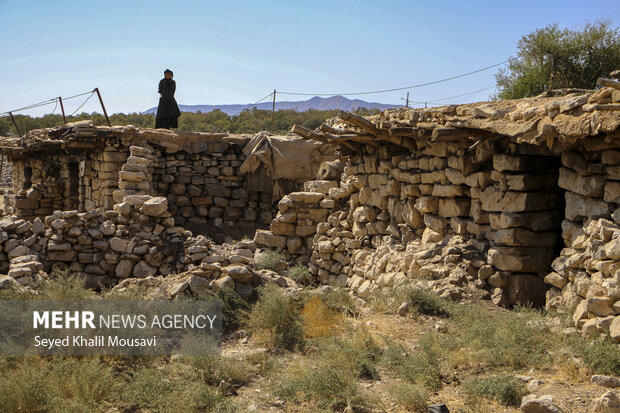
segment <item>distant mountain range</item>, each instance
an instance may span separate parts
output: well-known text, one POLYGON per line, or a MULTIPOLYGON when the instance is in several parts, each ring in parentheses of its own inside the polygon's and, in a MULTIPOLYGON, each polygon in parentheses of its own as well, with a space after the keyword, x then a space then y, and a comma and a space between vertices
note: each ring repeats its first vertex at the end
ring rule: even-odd
MULTIPOLYGON (((275 105, 275 110, 294 110, 300 112, 306 111, 310 109, 323 110, 341 110, 350 111, 358 108, 377 109, 382 110, 404 106, 402 105, 393 105, 374 102, 368 102, 357 99, 352 100, 342 96, 336 96, 325 98, 316 96, 308 100, 302 101, 277 101, 275 105)), ((205 105, 179 105, 181 112, 195 112, 199 111, 206 113, 218 109, 229 115, 234 115, 246 108, 251 109, 255 107, 260 110, 272 110, 273 102, 265 102, 250 106, 246 104, 205 105)), ((158 107, 153 107, 143 112, 143 114, 156 113, 158 107)))

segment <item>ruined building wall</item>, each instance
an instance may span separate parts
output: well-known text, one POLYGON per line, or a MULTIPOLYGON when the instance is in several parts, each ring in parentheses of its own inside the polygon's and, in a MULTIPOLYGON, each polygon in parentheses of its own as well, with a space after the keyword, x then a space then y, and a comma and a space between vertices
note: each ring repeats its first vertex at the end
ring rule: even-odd
POLYGON ((206 144, 196 152, 180 151, 168 154, 154 145, 157 161, 153 175, 153 187, 158 195, 167 197, 170 211, 178 224, 201 229, 210 233, 225 233, 232 236, 243 233, 252 234, 256 228, 268 226, 272 218, 272 199, 271 188, 258 188, 251 185, 243 174, 239 174, 239 169, 246 156, 242 153, 243 143, 220 143, 206 144))
MULTIPOLYGON (((312 239, 312 254, 308 261, 310 270, 320 282, 346 283, 360 298, 381 287, 416 278, 429 279, 435 290, 445 297, 458 298, 466 294, 492 299, 498 305, 533 304, 556 308, 562 305, 575 308, 574 321, 586 334, 609 331, 611 322, 620 323, 620 153, 616 129, 620 124, 620 119, 615 115, 618 105, 608 105, 599 115, 594 104, 586 104, 609 92, 604 90, 593 94, 565 98, 528 109, 535 101, 528 101, 521 106, 511 102, 504 105, 523 108, 507 115, 486 106, 477 115, 476 108, 438 109, 428 113, 429 119, 418 118, 419 130, 397 125, 389 113, 383 113, 371 126, 355 118, 353 123, 364 126, 366 133, 374 128, 377 136, 371 144, 359 144, 354 140, 367 141, 367 135, 350 135, 349 148, 342 146, 342 158, 346 165, 338 186, 321 196, 298 195, 298 198, 313 199, 313 203, 293 202, 287 197, 269 231, 263 231, 254 238, 257 244, 290 252, 289 244, 300 225, 293 219, 298 212, 311 207, 319 212, 319 205, 330 205, 325 222, 315 222, 316 232, 312 239), (495 132, 477 140, 472 137, 479 133, 471 125, 526 133, 529 138, 521 140, 495 132), (376 132, 378 128, 405 133, 418 133, 421 138, 407 144, 393 144, 384 132, 376 132), (437 126, 448 109, 450 114, 470 112, 476 116, 452 122, 450 128, 437 126), (525 126, 515 122, 527 113, 525 126), (539 113, 541 120, 532 118, 532 113, 539 113), (466 124, 462 131, 452 125, 466 124), (447 139, 434 138, 445 132, 447 139), (437 128, 432 134, 423 128, 437 128)), ((338 141, 333 128, 325 127, 329 133, 310 132, 308 136, 338 141)))
POLYGON ((118 200, 114 194, 120 192, 129 194, 141 191, 140 184, 129 181, 119 184, 119 173, 130 156, 131 144, 143 142, 152 148, 155 159, 149 176, 150 194, 167 197, 170 210, 178 225, 184 225, 218 238, 230 235, 239 238, 243 235, 253 235, 255 228, 267 228, 273 217, 272 183, 264 168, 260 168, 250 177, 238 171, 246 157, 241 150, 250 138, 194 138, 191 142, 175 141, 176 136, 160 136, 153 132, 146 137, 133 127, 96 127, 88 125, 79 128, 82 149, 68 149, 59 144, 47 151, 23 150, 11 156, 15 197, 6 197, 7 210, 27 219, 44 218, 57 210, 76 210, 83 212, 96 208, 111 209, 118 200), (83 139, 91 139, 84 145, 83 139))
MULTIPOLYGON (((387 260, 377 268, 375 254, 369 252, 388 245, 417 246, 421 249, 456 236, 461 244, 466 243, 480 255, 464 272, 481 288, 487 286, 503 303, 544 300, 543 279, 553 258, 560 224, 556 210, 562 203, 556 184, 559 159, 528 147, 501 147, 490 142, 477 147, 475 151, 467 151, 469 142, 434 142, 412 153, 392 145, 366 148, 364 152, 350 157, 339 189, 330 192, 337 198, 346 197, 347 201, 341 210, 333 212, 315 239, 315 252, 311 261, 311 268, 323 282, 346 273, 355 288, 366 282, 364 290, 375 285, 387 266, 387 260), (535 285, 541 292, 523 295, 523 284, 528 284, 528 293, 535 285), (477 272, 485 264, 491 264, 480 277, 477 272), (343 242, 343 236, 347 238, 344 250, 335 251, 343 242)), ((421 276, 439 278, 450 276, 449 267, 426 265, 425 257, 414 259, 415 248, 409 248, 406 260, 398 259, 398 272, 411 277, 421 276)), ((465 253, 457 249, 452 255, 465 253)))

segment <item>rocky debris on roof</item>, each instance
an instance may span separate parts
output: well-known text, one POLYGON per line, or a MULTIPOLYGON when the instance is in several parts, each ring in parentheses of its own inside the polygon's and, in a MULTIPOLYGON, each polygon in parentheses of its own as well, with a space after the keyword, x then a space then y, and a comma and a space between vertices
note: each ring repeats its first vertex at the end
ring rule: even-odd
POLYGON ((365 118, 350 113, 342 112, 339 117, 313 131, 295 125, 291 131, 307 138, 347 146, 359 144, 376 144, 380 142, 389 142, 412 149, 423 142, 469 140, 473 143, 502 136, 507 137, 518 143, 545 144, 549 146, 573 143, 588 136, 593 136, 603 132, 615 132, 620 125, 620 80, 598 79, 602 88, 594 91, 572 90, 555 91, 537 97, 420 109, 404 108, 387 110, 379 114, 365 118))

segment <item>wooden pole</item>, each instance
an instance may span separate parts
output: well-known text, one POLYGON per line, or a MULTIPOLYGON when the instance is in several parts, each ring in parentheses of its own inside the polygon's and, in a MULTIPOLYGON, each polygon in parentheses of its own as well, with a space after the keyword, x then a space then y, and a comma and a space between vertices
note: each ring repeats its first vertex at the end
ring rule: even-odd
POLYGON ((66 118, 63 102, 61 97, 58 97, 59 102, 61 107, 62 117, 63 115, 63 121, 65 124, 67 123, 66 118))
POLYGON ((94 90, 97 94, 101 105, 107 122, 109 127, 111 127, 111 124, 105 107, 99 90, 100 89, 96 88, 94 90))
POLYGON ((276 89, 274 89, 273 96, 272 112, 271 127, 271 132, 275 131, 274 130, 274 124, 275 112, 276 94, 277 94, 276 89))
POLYGON ((409 105, 409 92, 407 92, 406 102, 406 106, 408 109, 409 105))
POLYGON ((18 127, 15 119, 12 113, 13 112, 9 112, 9 114, 12 120, 16 130, 19 136, 22 137, 22 135, 18 127))

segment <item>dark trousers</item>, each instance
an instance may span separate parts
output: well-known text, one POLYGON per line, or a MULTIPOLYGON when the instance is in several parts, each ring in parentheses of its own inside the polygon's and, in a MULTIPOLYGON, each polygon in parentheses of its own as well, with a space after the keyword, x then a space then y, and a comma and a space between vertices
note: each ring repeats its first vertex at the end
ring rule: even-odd
POLYGON ((155 128, 163 128, 167 129, 174 128, 178 128, 178 117, 157 117, 156 120, 155 128))

